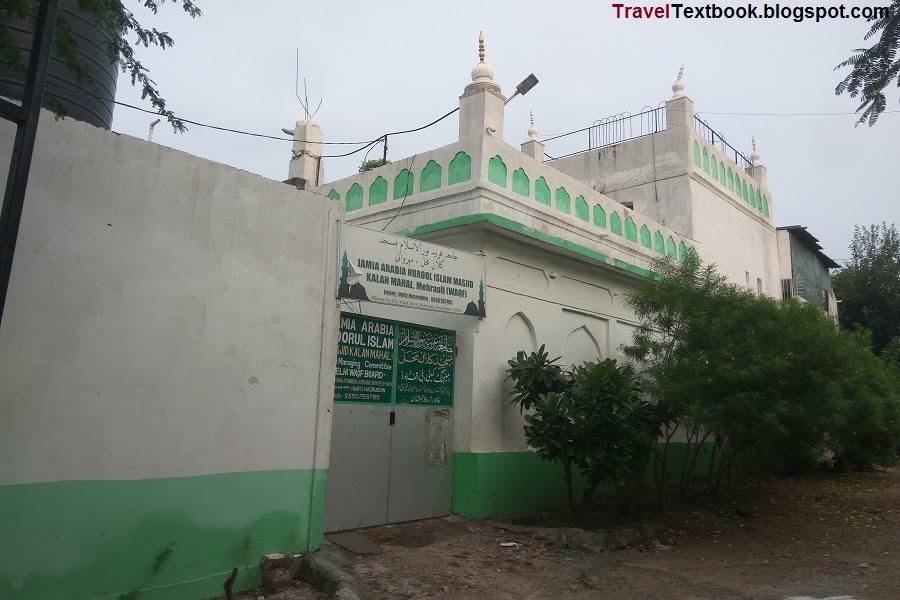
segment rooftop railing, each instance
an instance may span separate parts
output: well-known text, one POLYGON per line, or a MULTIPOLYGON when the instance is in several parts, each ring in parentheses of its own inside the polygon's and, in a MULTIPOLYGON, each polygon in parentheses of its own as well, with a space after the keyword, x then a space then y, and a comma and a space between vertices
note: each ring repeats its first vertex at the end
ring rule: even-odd
POLYGON ((640 112, 636 114, 625 112, 595 121, 593 125, 574 131, 547 138, 542 140, 545 144, 551 141, 586 134, 587 140, 587 147, 558 156, 546 155, 551 160, 556 160, 588 151, 614 145, 619 143, 653 134, 665 130, 666 122, 665 105, 662 104, 656 108, 646 107, 640 112))
POLYGON ((704 121, 695 115, 694 118, 694 129, 698 133, 706 140, 721 151, 726 157, 730 159, 743 170, 747 171, 752 165, 752 161, 744 154, 729 144, 722 135, 711 128, 706 121, 704 121))

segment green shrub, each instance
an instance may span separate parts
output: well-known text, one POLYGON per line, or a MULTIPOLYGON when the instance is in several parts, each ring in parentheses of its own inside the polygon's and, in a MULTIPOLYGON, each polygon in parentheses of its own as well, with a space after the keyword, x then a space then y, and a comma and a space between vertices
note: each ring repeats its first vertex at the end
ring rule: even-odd
POLYGON ((892 463, 896 457, 898 430, 896 415, 896 379, 867 345, 872 338, 861 331, 840 331, 816 304, 758 296, 727 281, 712 265, 704 265, 695 254, 678 263, 663 258, 655 264, 655 276, 639 284, 627 301, 643 323, 624 353, 640 363, 648 394, 667 416, 660 422, 668 433, 674 424, 686 433, 688 451, 680 476, 683 488, 696 476, 698 459, 704 444, 711 442, 709 491, 716 491, 723 478, 751 456, 764 454, 771 459, 770 466, 781 471, 806 472, 827 466, 830 456, 848 468, 863 469, 892 463))
POLYGON ((513 402, 531 413, 525 415, 525 435, 527 441, 542 460, 559 462, 564 471, 570 512, 578 520, 591 505, 597 490, 602 485, 617 487, 626 482, 633 474, 647 445, 648 437, 644 428, 647 408, 641 401, 635 374, 630 366, 619 366, 615 360, 609 359, 597 363, 587 362, 564 373, 556 363, 557 359, 550 360, 543 347, 527 356, 521 351, 509 364, 508 375, 514 381, 513 402), (580 475, 585 484, 582 499, 576 500, 573 486, 575 474, 580 475))

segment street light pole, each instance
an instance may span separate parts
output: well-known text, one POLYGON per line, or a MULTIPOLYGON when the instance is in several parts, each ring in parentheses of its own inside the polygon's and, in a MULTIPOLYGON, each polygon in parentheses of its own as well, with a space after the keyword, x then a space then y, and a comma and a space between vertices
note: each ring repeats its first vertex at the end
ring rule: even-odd
POLYGON ((516 86, 516 90, 504 103, 505 106, 507 104, 518 95, 524 95, 534 87, 539 81, 536 76, 532 73, 516 86))

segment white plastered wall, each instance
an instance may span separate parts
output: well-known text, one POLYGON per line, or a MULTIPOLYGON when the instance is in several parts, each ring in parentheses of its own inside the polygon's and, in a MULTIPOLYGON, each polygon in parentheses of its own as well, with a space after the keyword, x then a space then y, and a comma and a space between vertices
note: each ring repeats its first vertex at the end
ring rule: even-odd
POLYGON ((363 310, 364 314, 456 330, 458 347, 455 381, 453 450, 459 452, 527 451, 520 411, 509 403, 510 381, 505 381, 507 362, 519 349, 530 353, 544 343, 552 357, 562 356, 562 365, 609 357, 622 359, 620 345, 629 343, 637 323, 632 313, 622 303, 637 281, 637 277, 591 261, 567 255, 558 249, 487 226, 464 226, 422 236, 430 241, 471 252, 484 252, 487 265, 486 294, 487 319, 479 319, 467 316, 375 305, 371 303, 354 303, 345 310, 363 310))
MULTIPOLYGON (((764 181, 758 182, 741 170, 717 148, 712 146, 693 130, 693 104, 687 97, 667 102, 668 127, 660 132, 551 162, 553 166, 617 201, 631 203, 635 213, 648 217, 693 241, 703 260, 717 264, 720 271, 737 284, 746 285, 749 276, 749 287, 756 292, 758 279, 762 280, 763 293, 780 297, 779 266, 771 195, 764 181), (694 140, 713 157, 765 193, 769 203, 769 218, 739 198, 716 179, 707 174, 693 163, 693 144, 694 140)), ((764 167, 755 168, 762 174, 764 167)))
POLYGON ((620 346, 631 341, 631 333, 636 323, 632 314, 622 303, 637 279, 598 264, 566 256, 539 245, 485 231, 484 246, 487 263, 487 319, 482 321, 475 340, 474 355, 474 379, 472 392, 470 421, 461 425, 462 443, 469 442, 470 446, 456 449, 477 452, 527 450, 519 409, 510 405, 511 382, 505 381, 507 362, 519 349, 529 352, 544 344, 552 359, 561 355, 563 365, 607 358, 622 358, 620 346))
POLYGON ((749 272, 750 289, 757 291, 757 278, 762 280, 764 294, 780 297, 780 279, 777 246, 774 226, 748 206, 728 197, 709 183, 704 173, 695 173, 690 182, 692 192, 694 231, 696 236, 703 241, 702 259, 716 264, 720 272, 729 277, 732 281, 741 285, 746 285, 746 273, 749 272))
MULTIPOLYGON (((326 198, 171 149, 69 120, 57 121, 46 111, 41 118, 0 340, 0 412, 0 484, 77 479, 135 479, 257 470, 325 468, 328 456, 336 338, 334 239, 340 207, 326 198)), ((12 150, 13 126, 0 121, 0 162, 6 165, 12 150)))

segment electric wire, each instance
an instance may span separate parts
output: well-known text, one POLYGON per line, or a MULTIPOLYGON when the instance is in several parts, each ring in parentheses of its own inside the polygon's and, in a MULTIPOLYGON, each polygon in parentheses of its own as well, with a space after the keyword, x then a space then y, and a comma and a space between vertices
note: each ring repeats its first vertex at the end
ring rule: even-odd
MULTIPOLYGON (((817 116, 847 116, 860 114, 857 112, 833 112, 811 113, 779 113, 775 112, 761 113, 727 112, 717 112, 704 110, 693 113, 698 116, 705 115, 746 116, 755 116, 794 117, 817 116)), ((567 136, 588 131, 595 126, 590 126, 579 129, 546 137, 541 139, 543 143, 567 136)), ((900 113, 900 110, 885 110, 880 114, 893 114, 900 113)))
MULTIPOLYGON (((46 82, 47 88, 56 87, 65 91, 69 91, 89 96, 104 101, 145 113, 157 116, 162 116, 158 111, 148 109, 92 93, 56 82, 46 82)), ((275 136, 256 132, 252 132, 209 124, 180 117, 175 117, 185 123, 215 130, 268 139, 287 141, 307 142, 307 140, 296 140, 287 137, 275 136)), ((310 142, 325 145, 355 145, 368 144, 375 140, 344 142, 310 142)), ((7 78, 0 77, 0 82, 12 84, 21 87, 24 85, 19 81, 7 78)), ((48 93, 53 95, 53 91, 48 89, 48 93)))
MULTIPOLYGON (((721 112, 699 111, 694 114, 726 115, 737 116, 776 116, 783 117, 806 116, 839 116, 858 115, 858 112, 844 112, 822 113, 752 113, 730 112, 721 112)), ((900 110, 886 110, 879 114, 891 114, 900 113, 900 110)))
POLYGON ((356 314, 362 314, 361 311, 361 307, 357 310, 353 310, 352 304, 345 299, 341 297, 341 303, 345 306, 346 306, 349 311, 356 314))
MULTIPOLYGON (((323 145, 360 145, 358 149, 342 154, 324 155, 320 158, 340 158, 352 155, 365 150, 371 151, 375 144, 386 141, 387 136, 418 132, 434 125, 459 111, 459 106, 430 122, 417 128, 389 132, 367 141, 340 142, 312 141, 283 137, 209 124, 181 117, 175 117, 185 123, 214 130, 266 139, 306 143, 317 143, 323 145)), ((807 113, 754 113, 707 111, 697 111, 696 115, 750 116, 774 117, 843 116, 855 115, 859 112, 807 113)), ((147 109, 56 82, 47 82, 47 87, 55 87, 89 96, 127 108, 156 116, 161 115, 158 111, 147 109)), ((591 130, 595 126, 590 126, 550 136, 540 140, 544 143, 575 134, 591 130)), ((0 77, 0 81, 22 87, 23 83, 13 79, 0 77)), ((885 110, 880 114, 900 114, 900 110, 885 110)), ((545 153, 549 159, 557 160, 549 154, 545 153)))
MULTIPOLYGON (((411 129, 389 132, 370 140, 349 142, 321 142, 315 141, 309 142, 324 145, 360 145, 361 147, 351 152, 333 155, 323 155, 322 158, 336 158, 348 156, 367 149, 391 135, 399 135, 416 132, 428 128, 445 119, 458 111, 458 106, 444 115, 425 125, 411 129)), ((175 117, 180 121, 193 125, 220 131, 267 139, 305 143, 309 141, 260 133, 213 125, 181 117, 175 117)), ((47 88, 54 87, 88 96, 151 115, 160 116, 159 112, 137 106, 55 82, 47 82, 47 88)), ((0 81, 22 87, 25 84, 13 79, 0 77, 0 81)), ((53 94, 52 90, 48 89, 48 93, 53 94)))
POLYGON ((397 210, 390 220, 386 223, 382 229, 383 233, 387 228, 400 213, 410 192, 410 179, 412 176, 412 168, 416 155, 413 155, 409 160, 406 168, 407 174, 405 194, 397 210))

